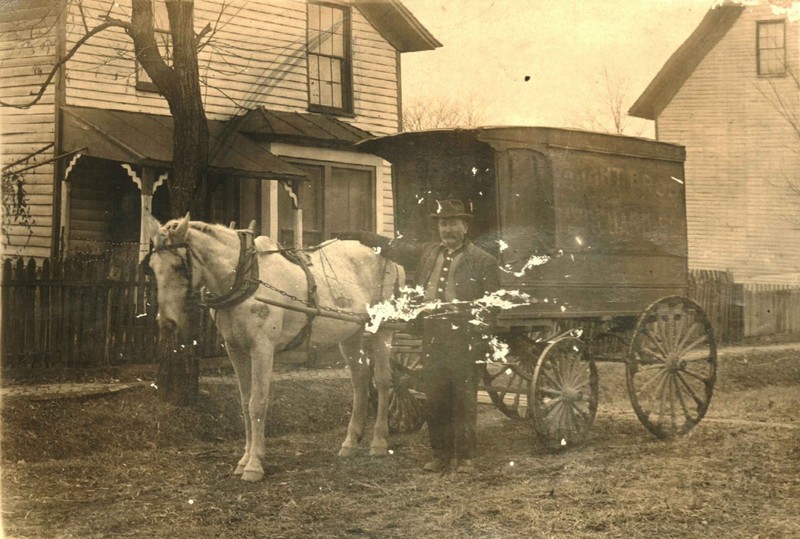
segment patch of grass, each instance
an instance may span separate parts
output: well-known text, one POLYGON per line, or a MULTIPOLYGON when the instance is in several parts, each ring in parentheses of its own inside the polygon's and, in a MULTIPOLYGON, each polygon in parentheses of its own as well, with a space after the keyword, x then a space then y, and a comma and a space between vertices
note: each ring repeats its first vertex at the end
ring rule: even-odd
MULTIPOLYGON (((366 442, 354 458, 336 458, 350 406, 350 389, 347 380, 275 383, 265 459, 266 477, 261 483, 249 484, 231 475, 243 442, 238 396, 232 386, 205 387, 204 402, 195 410, 169 408, 145 390, 83 401, 14 402, 14 408, 3 410, 4 462, 2 471, 3 519, 9 536, 32 538, 170 537, 285 538, 397 537, 570 538, 799 537, 800 528, 796 513, 800 490, 800 429, 703 422, 686 437, 665 441, 653 439, 631 414, 624 389, 624 370, 615 365, 601 373, 601 408, 587 444, 556 455, 544 451, 525 422, 512 422, 488 406, 480 409, 478 472, 472 476, 425 474, 419 469, 430 455, 426 431, 392 438, 392 456, 370 459, 366 442), (26 427, 20 442, 8 439, 26 427), (16 459, 6 456, 9 445, 16 448, 16 459)), ((783 354, 751 355, 746 363, 730 358, 720 360, 720 383, 709 413, 720 417, 800 424, 793 410, 797 408, 800 386, 793 361, 783 354)))

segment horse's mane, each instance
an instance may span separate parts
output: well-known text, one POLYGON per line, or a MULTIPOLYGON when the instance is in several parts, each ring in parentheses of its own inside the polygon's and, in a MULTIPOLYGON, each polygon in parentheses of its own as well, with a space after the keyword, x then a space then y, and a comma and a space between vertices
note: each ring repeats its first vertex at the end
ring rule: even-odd
MULTIPOLYGON (((199 233, 208 235, 220 242, 225 242, 229 240, 231 232, 236 232, 236 230, 220 224, 208 223, 200 221, 189 221, 189 228, 199 233)), ((180 219, 173 219, 165 224, 163 228, 167 232, 175 230, 180 223, 180 219)), ((269 244, 269 248, 277 248, 278 244, 271 238, 267 236, 257 236, 261 241, 268 240, 269 244)))

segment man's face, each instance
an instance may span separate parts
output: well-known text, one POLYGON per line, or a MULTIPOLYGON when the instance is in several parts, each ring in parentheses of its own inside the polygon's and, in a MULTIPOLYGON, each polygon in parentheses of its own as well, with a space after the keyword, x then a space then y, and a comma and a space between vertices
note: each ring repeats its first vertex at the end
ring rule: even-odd
POLYGON ((438 229, 441 240, 444 245, 451 249, 457 248, 464 242, 468 228, 467 222, 460 218, 440 218, 438 221, 438 229))

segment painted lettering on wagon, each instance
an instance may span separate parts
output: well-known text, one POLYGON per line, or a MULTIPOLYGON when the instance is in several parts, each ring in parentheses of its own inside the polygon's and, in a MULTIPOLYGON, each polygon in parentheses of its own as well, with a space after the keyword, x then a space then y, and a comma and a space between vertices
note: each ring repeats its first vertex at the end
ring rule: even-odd
POLYGON ((631 247, 675 249, 681 246, 674 245, 676 228, 681 226, 683 216, 675 213, 675 197, 681 197, 682 186, 671 180, 668 173, 657 174, 632 167, 610 166, 586 166, 566 170, 556 188, 556 200, 559 244, 570 247, 573 238, 580 238, 579 243, 587 248, 631 247))

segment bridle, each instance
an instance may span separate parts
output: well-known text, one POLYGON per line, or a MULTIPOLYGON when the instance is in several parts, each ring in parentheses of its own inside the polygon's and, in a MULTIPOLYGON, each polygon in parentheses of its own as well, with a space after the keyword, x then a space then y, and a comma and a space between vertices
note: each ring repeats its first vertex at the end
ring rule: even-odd
MULTIPOLYGON (((258 260, 255 254, 255 250, 252 230, 238 230, 237 234, 240 240, 240 251, 235 274, 234 282, 230 289, 217 297, 207 290, 200 289, 200 303, 208 308, 219 310, 233 307, 241 303, 254 294, 259 286, 259 279, 258 260)), ((152 254, 167 251, 172 253, 181 261, 189 282, 189 289, 195 292, 192 269, 192 259, 197 256, 188 242, 169 244, 162 242, 157 246, 155 246, 141 262, 149 267, 149 260, 152 254), (186 255, 182 257, 178 250, 182 248, 186 249, 186 255)))
POLYGON ((152 269, 150 266, 150 260, 153 254, 164 252, 169 252, 180 260, 182 269, 184 270, 188 283, 185 301, 188 301, 192 294, 197 292, 194 287, 193 276, 193 267, 192 260, 194 256, 190 245, 186 242, 171 244, 167 244, 163 242, 157 247, 153 247, 143 259, 141 263, 147 270, 152 273, 152 269), (185 257, 181 255, 178 250, 184 248, 186 251, 185 257))

